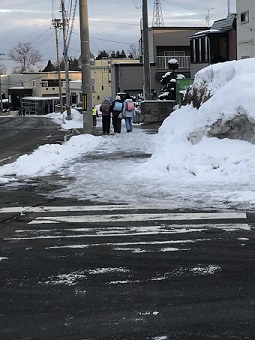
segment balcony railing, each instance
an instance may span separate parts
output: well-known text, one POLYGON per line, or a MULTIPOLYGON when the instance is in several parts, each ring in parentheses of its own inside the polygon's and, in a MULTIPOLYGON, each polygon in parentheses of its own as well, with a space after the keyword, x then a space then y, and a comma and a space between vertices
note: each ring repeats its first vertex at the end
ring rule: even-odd
POLYGON ((179 65, 179 69, 190 69, 190 56, 157 56, 157 69, 169 69, 168 65, 168 61, 171 59, 175 59, 177 60, 179 65))

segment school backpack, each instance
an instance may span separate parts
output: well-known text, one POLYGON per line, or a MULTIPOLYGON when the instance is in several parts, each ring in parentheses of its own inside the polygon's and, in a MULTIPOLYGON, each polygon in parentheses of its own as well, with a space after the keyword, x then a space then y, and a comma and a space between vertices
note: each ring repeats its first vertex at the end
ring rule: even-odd
POLYGON ((117 101, 116 100, 114 106, 113 110, 116 111, 120 111, 118 112, 122 111, 122 103, 117 101))
POLYGON ((110 102, 105 100, 105 101, 102 102, 101 107, 102 112, 109 112, 110 110, 110 102))
POLYGON ((135 110, 135 106, 133 101, 127 101, 126 104, 126 111, 134 111, 135 110))

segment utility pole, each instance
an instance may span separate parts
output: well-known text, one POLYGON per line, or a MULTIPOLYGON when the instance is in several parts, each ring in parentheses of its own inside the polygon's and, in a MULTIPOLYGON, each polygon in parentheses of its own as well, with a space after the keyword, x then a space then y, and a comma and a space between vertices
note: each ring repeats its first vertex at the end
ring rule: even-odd
MULTIPOLYGON (((3 104, 2 89, 2 71, 4 68, 5 67, 0 67, 0 113, 3 113, 3 104)), ((0 56, 5 55, 5 53, 0 53, 0 56)))
POLYGON ((143 68, 144 94, 144 100, 150 100, 151 98, 151 92, 150 71, 149 51, 148 30, 148 13, 147 0, 143 0, 142 4, 143 30, 143 68))
POLYGON ((59 49, 58 34, 58 28, 59 30, 62 26, 61 20, 59 19, 53 19, 52 22, 53 26, 55 30, 56 42, 57 63, 58 80, 59 84, 59 91, 60 105, 60 109, 61 115, 63 112, 63 105, 62 88, 61 74, 60 67, 59 49))
POLYGON ((83 114, 83 133, 92 133, 93 129, 92 103, 91 79, 90 56, 89 34, 88 13, 88 5, 87 0, 79 0, 80 24, 80 30, 81 50, 82 72, 82 92, 83 114))
POLYGON ((67 115, 67 119, 71 120, 71 109, 70 92, 69 73, 69 62, 68 58, 67 41, 67 19, 66 15, 65 6, 64 0, 61 0, 61 10, 62 14, 63 30, 63 38, 64 52, 63 50, 65 69, 66 91, 66 105, 67 115))
POLYGON ((2 90, 2 75, 0 71, 0 112, 3 113, 3 105, 2 90))

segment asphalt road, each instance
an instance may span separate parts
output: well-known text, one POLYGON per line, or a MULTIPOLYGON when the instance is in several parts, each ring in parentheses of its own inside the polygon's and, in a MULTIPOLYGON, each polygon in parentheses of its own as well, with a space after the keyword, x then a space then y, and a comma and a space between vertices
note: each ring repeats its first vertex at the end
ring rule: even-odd
MULTIPOLYGON (((83 202, 59 199, 46 195, 54 190, 54 177, 25 182, 18 186, 12 185, 0 186, 0 340, 33 339, 53 340, 104 339, 142 339, 166 340, 170 339, 254 339, 255 313, 254 267, 255 263, 254 247, 255 237, 254 226, 247 223, 245 213, 225 212, 190 212, 171 211, 165 207, 97 205, 93 202, 83 202)), ((42 133, 43 140, 28 144, 32 131, 24 133, 21 123, 19 140, 23 140, 23 148, 14 151, 7 141, 9 136, 5 136, 6 154, 12 157, 23 150, 28 150, 33 143, 45 143, 50 131, 42 133)), ((26 121, 27 130, 30 123, 26 121)))
POLYGON ((39 117, 23 116, 19 117, 11 116, 0 116, 0 165, 10 162, 12 162, 19 156, 26 153, 30 153, 39 146, 49 143, 62 142, 64 141, 65 132, 60 130, 59 126, 53 121, 47 118, 38 116, 39 117))

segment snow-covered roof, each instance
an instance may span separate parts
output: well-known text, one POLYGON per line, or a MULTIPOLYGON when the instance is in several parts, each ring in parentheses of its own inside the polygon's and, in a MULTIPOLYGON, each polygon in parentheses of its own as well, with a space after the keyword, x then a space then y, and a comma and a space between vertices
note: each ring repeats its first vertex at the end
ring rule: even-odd
POLYGON ((28 96, 29 97, 25 97, 22 99, 34 101, 38 101, 53 100, 59 100, 59 97, 55 96, 49 97, 42 97, 28 96))
POLYGON ((205 30, 197 32, 192 36, 206 35, 210 33, 217 33, 220 31, 217 29, 207 29, 209 30, 205 30))
POLYGON ((196 38, 200 36, 205 36, 210 34, 214 34, 224 32, 231 30, 233 30, 235 27, 235 22, 236 14, 230 14, 227 18, 221 19, 214 21, 213 25, 207 30, 200 31, 193 34, 190 38, 196 38))

